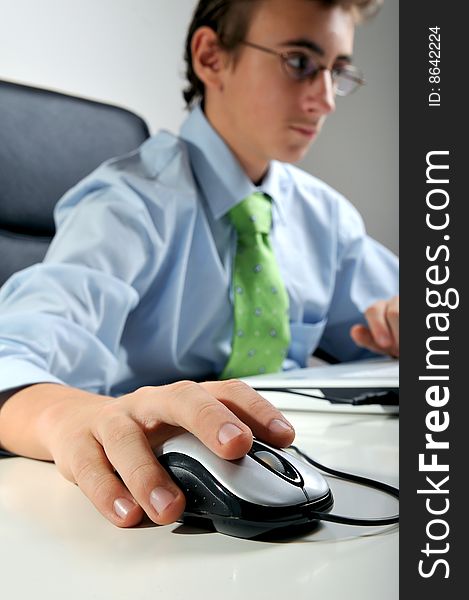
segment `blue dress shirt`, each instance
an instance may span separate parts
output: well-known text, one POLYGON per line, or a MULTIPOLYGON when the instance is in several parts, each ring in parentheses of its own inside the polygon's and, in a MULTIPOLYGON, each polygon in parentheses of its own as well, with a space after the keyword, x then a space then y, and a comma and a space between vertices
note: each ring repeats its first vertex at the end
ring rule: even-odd
POLYGON ((370 354, 354 345, 348 333, 352 324, 364 322, 363 311, 376 300, 391 297, 398 292, 398 260, 391 252, 366 235, 361 217, 347 200, 320 180, 290 165, 273 161, 261 185, 256 187, 248 178, 227 146, 208 122, 199 106, 194 109, 183 124, 179 138, 164 130, 146 141, 139 149, 127 155, 109 160, 65 194, 55 209, 57 232, 43 262, 13 275, 0 290, 0 390, 41 382, 58 382, 101 394, 118 395, 145 385, 155 385, 186 378, 199 380, 221 372, 230 354, 233 323, 231 273, 237 239, 226 212, 253 191, 266 192, 273 200, 271 241, 290 300, 291 346, 284 367, 303 366, 317 346, 341 360, 354 360, 370 354))

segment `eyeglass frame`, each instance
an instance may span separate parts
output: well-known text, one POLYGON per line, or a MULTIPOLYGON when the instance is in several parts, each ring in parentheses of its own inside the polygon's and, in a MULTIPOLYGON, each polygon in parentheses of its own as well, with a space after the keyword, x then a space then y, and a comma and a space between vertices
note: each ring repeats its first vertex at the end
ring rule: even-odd
MULTIPOLYGON (((334 76, 335 68, 331 69, 323 65, 318 65, 316 71, 303 77, 296 77, 290 72, 286 66, 286 61, 290 58, 292 54, 298 54, 302 52, 308 54, 304 51, 295 50, 282 52, 244 40, 239 43, 241 44, 276 56, 280 58, 283 70, 290 79, 300 82, 310 79, 312 82, 321 70, 330 71, 332 82, 335 83, 336 77, 339 75, 334 76)), ((352 71, 351 76, 346 78, 355 83, 355 87, 345 94, 337 89, 335 90, 335 94, 341 96, 347 96, 353 93, 360 87, 366 84, 366 82, 360 69, 354 65, 349 64, 343 69, 347 68, 352 71)))

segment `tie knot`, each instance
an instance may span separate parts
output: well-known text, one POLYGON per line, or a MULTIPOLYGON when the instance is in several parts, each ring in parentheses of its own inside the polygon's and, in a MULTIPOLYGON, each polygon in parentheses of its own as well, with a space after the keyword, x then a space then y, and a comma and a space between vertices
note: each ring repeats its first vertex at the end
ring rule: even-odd
POLYGON ((268 234, 270 231, 272 218, 271 213, 271 201, 267 196, 259 192, 255 192, 240 202, 229 211, 230 218, 239 236, 260 233, 264 233, 268 234))

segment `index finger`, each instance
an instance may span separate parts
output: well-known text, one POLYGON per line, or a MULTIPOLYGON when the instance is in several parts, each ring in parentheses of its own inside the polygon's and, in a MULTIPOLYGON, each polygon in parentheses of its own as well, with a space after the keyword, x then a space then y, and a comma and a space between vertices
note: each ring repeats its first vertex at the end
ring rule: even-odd
POLYGON ((223 458, 232 459, 240 458, 248 452, 252 444, 252 434, 277 444, 288 445, 293 440, 294 434, 293 428, 285 419, 281 413, 245 383, 235 380, 208 382, 202 384, 186 381, 140 391, 139 401, 132 401, 129 405, 129 410, 135 420, 146 425, 149 430, 161 428, 162 423, 182 427, 195 435, 209 448, 223 458), (153 421, 153 428, 147 425, 153 421))
POLYGON ((295 436, 294 428, 281 412, 266 399, 247 384, 238 380, 229 380, 225 381, 211 381, 200 384, 206 389, 250 427, 255 436, 276 446, 285 447, 291 444, 295 436))

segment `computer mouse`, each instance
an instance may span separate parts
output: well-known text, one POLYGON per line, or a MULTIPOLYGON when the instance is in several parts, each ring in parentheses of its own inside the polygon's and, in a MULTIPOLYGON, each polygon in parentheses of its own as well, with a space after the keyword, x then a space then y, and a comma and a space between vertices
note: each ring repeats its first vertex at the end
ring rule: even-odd
POLYGON ((269 532, 290 529, 299 530, 298 526, 310 526, 318 520, 311 515, 312 511, 329 512, 333 505, 333 497, 326 479, 313 467, 287 452, 273 447, 256 439, 247 455, 237 460, 227 460, 219 457, 192 434, 186 432, 167 440, 155 452, 157 458, 186 496, 186 507, 181 519, 185 523, 196 525, 236 537, 253 538, 269 532))

